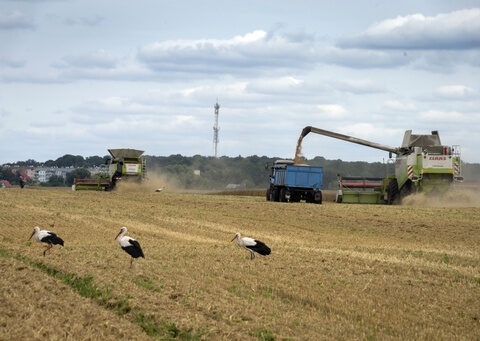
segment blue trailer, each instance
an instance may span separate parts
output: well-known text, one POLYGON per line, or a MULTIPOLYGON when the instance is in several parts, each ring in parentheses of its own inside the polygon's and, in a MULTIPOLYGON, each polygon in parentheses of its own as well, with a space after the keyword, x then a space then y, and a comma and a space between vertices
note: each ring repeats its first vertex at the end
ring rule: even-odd
POLYGON ((321 204, 322 202, 322 194, 321 189, 322 187, 323 167, 312 167, 305 165, 294 165, 293 160, 277 160, 270 169, 270 185, 266 193, 266 198, 268 201, 293 202, 298 202, 303 199, 307 202, 321 204))

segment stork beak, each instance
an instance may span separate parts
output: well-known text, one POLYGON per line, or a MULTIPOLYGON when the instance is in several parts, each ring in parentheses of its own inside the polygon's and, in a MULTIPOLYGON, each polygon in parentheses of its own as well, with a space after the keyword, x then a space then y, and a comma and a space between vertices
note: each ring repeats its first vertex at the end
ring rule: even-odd
POLYGON ((35 234, 35 230, 34 230, 28 240, 30 240, 33 236, 35 234))
POLYGON ((121 233, 123 231, 120 231, 117 235, 114 240, 116 240, 121 233))
POLYGON ((230 241, 233 242, 237 237, 236 236, 230 241))

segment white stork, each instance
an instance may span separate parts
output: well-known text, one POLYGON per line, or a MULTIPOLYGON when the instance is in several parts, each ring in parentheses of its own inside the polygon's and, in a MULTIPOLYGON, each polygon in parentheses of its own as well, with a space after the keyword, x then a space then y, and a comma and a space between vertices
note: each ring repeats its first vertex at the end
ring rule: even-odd
POLYGON ((43 255, 45 256, 47 251, 48 251, 54 246, 52 245, 58 244, 62 246, 64 246, 64 241, 54 233, 46 230, 42 230, 37 226, 36 226, 29 239, 27 240, 30 240, 34 235, 34 239, 38 242, 43 242, 48 244, 46 249, 44 250, 43 255))
POLYGON ((242 239, 240 233, 237 232, 232 240, 232 241, 236 239, 236 243, 241 247, 245 248, 249 251, 251 256, 252 261, 255 257, 254 252, 256 252, 262 255, 269 255, 271 252, 271 250, 267 245, 260 241, 247 237, 243 237, 242 239))
POLYGON ((136 258, 141 257, 145 258, 142 250, 139 243, 134 239, 128 236, 123 236, 127 233, 127 229, 126 227, 122 227, 116 238, 115 238, 118 242, 123 250, 127 252, 131 257, 130 268, 132 267, 133 259, 136 258))

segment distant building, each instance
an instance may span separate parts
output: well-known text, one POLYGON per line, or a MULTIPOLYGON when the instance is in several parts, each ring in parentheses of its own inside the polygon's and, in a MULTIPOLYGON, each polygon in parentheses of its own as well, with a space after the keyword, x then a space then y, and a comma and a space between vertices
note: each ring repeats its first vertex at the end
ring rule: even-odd
POLYGON ((108 173, 108 167, 106 165, 102 165, 100 166, 96 166, 89 168, 88 167, 88 171, 92 174, 90 175, 95 175, 104 173, 108 173))
POLYGON ((195 170, 194 171, 194 175, 200 176, 201 175, 201 171, 197 169, 195 170))
POLYGON ((26 172, 27 176, 32 179, 34 178, 35 174, 35 169, 33 168, 27 168, 25 172, 26 172))
POLYGON ((47 169, 45 168, 38 168, 36 169, 35 170, 35 174, 34 178, 39 181, 42 182, 46 182, 48 181, 47 176, 47 169))
POLYGON ((35 169, 35 174, 34 179, 39 181, 40 182, 48 182, 48 181, 52 175, 60 176, 64 178, 65 179, 67 174, 74 169, 72 168, 67 168, 47 167, 39 167, 35 169))

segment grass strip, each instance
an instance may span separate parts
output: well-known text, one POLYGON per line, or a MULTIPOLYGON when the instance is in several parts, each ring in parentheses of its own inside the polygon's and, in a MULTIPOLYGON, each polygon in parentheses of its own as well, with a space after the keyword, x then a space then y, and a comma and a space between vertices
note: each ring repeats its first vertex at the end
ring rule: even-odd
POLYGON ((201 331, 194 332, 192 328, 186 330, 182 330, 177 327, 174 323, 162 321, 158 321, 154 315, 146 315, 142 312, 140 312, 135 315, 135 322, 142 327, 146 334, 150 336, 163 335, 169 337, 166 339, 196 340, 200 340, 205 333, 201 331))
POLYGON ((91 299, 99 305, 107 309, 116 311, 119 316, 128 316, 130 321, 139 325, 145 332, 149 336, 162 340, 186 340, 190 341, 197 340, 201 340, 206 333, 202 331, 195 332, 192 328, 184 330, 177 327, 175 323, 157 319, 154 315, 147 315, 137 309, 133 312, 128 298, 119 298, 112 295, 108 287, 103 290, 96 285, 92 275, 81 277, 76 274, 63 272, 53 267, 31 259, 23 255, 17 254, 13 254, 8 250, 0 246, 0 257, 7 257, 16 259, 31 267, 37 268, 48 275, 57 279, 74 289, 80 295, 91 299))

